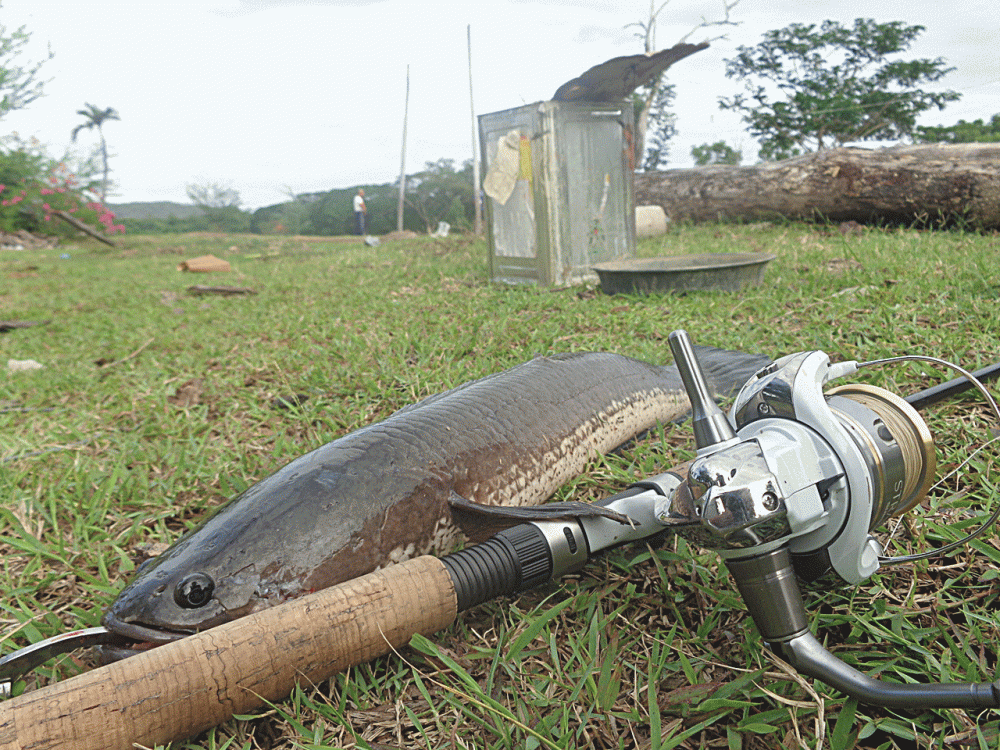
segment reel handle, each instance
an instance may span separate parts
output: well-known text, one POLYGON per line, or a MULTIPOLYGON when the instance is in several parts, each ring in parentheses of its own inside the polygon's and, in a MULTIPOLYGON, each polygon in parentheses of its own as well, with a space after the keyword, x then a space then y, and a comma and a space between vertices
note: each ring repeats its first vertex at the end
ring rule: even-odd
POLYGON ((736 435, 724 413, 714 401, 688 335, 685 330, 675 330, 669 334, 668 340, 677 368, 690 401, 692 424, 696 444, 700 453, 736 441, 736 435))
POLYGON ((787 546, 756 557, 727 559, 726 563, 748 608, 765 642, 771 650, 802 673, 819 680, 867 704, 903 709, 944 708, 979 709, 984 708, 1000 708, 1000 680, 990 683, 939 683, 909 684, 889 683, 874 679, 851 667, 826 650, 809 630, 807 618, 787 546))

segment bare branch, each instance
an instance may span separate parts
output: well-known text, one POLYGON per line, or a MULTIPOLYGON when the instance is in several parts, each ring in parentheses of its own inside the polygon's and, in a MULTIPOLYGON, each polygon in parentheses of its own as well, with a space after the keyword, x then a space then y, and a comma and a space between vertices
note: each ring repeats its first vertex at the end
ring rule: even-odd
POLYGON ((644 49, 647 54, 651 54, 656 51, 655 36, 655 26, 657 17, 664 9, 669 4, 670 0, 666 0, 661 4, 659 8, 654 10, 654 2, 651 0, 650 5, 649 21, 645 22, 640 21, 627 24, 622 28, 628 28, 634 26, 638 27, 642 33, 635 33, 636 37, 642 39, 644 44, 644 49))
MULTIPOLYGON (((743 21, 731 21, 729 12, 739 4, 742 0, 723 0, 724 19, 717 21, 708 21, 702 16, 702 22, 695 27, 679 40, 679 44, 685 42, 699 29, 715 26, 739 26, 743 21)), ((727 34, 721 34, 702 41, 710 42, 727 38, 727 34)))
MULTIPOLYGON (((635 148, 641 161, 645 152, 647 131, 649 126, 650 113, 657 96, 663 85, 664 76, 662 74, 649 83, 645 90, 643 104, 635 125, 635 148)), ((642 33, 636 32, 636 37, 643 40, 646 54, 650 55, 656 52, 655 30, 658 17, 671 0, 664 0, 657 9, 654 0, 650 0, 649 16, 647 20, 627 24, 624 28, 637 27, 642 33)), ((738 26, 741 22, 731 20, 730 13, 742 0, 722 0, 724 18, 717 21, 709 21, 703 17, 701 23, 693 28, 679 40, 677 44, 684 44, 697 30, 715 26, 738 26)), ((703 41, 709 42, 725 38, 724 33, 703 41)))

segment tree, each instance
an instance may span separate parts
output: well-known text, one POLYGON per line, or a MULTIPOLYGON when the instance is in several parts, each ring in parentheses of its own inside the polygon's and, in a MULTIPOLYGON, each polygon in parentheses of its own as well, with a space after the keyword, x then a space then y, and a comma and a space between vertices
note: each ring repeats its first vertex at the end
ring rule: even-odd
POLYGON ((641 143, 636 139, 635 163, 643 170, 652 170, 665 168, 668 162, 670 141, 676 134, 676 114, 671 110, 676 94, 675 86, 661 82, 653 99, 648 103, 647 94, 642 89, 633 95, 633 105, 636 110, 636 122, 644 111, 646 119, 645 138, 641 143))
POLYGON ((950 126, 932 126, 928 127, 918 126, 915 139, 919 142, 965 143, 982 142, 1000 142, 1000 113, 992 116, 989 122, 984 124, 983 119, 978 119, 972 122, 967 122, 962 118, 957 124, 950 126))
POLYGON ((9 231, 20 229, 50 233, 66 231, 75 236, 76 230, 114 234, 125 230, 108 208, 92 200, 99 182, 95 177, 96 160, 91 156, 83 156, 67 151, 58 157, 50 155, 38 138, 23 139, 13 134, 0 139, 0 230, 9 231))
MULTIPOLYGON (((669 109, 673 102, 675 94, 674 87, 665 83, 665 75, 661 74, 648 85, 639 88, 632 96, 635 112, 635 164, 647 169, 654 169, 665 165, 669 149, 667 143, 676 133, 675 116, 669 109), (647 156, 647 138, 655 140, 647 156), (647 136, 651 130, 653 135, 647 136)), ((635 36, 642 40, 645 53, 650 56, 656 49, 655 35, 657 18, 670 1, 664 0, 659 7, 655 8, 655 0, 650 0, 648 20, 627 24, 624 28, 637 27, 635 36)), ((738 25, 729 18, 730 12, 741 0, 722 0, 724 19, 717 21, 703 21, 681 38, 679 43, 685 43, 696 30, 713 26, 738 25)), ((721 35, 705 41, 712 41, 726 37, 721 35)))
POLYGON ((872 20, 857 18, 851 28, 829 19, 820 25, 793 24, 785 28, 766 32, 757 47, 739 47, 737 57, 726 61, 726 77, 745 80, 746 93, 719 100, 720 108, 740 112, 752 135, 760 141, 762 158, 777 159, 854 141, 899 139, 914 134, 917 116, 932 107, 942 108, 962 95, 954 91, 930 92, 914 87, 938 81, 951 71, 942 58, 886 61, 887 56, 905 52, 925 27, 895 22, 879 24, 872 20), (771 100, 773 89, 777 88, 782 98, 771 100))
MULTIPOLYGON (((272 227, 272 231, 294 235, 308 234, 309 226, 309 204, 317 199, 314 194, 296 194, 290 186, 284 186, 283 191, 290 201, 282 204, 281 214, 272 227)), ((239 201, 237 196, 237 206, 239 201)))
POLYGON ((218 183, 206 183, 202 184, 188 184, 185 189, 190 200, 201 209, 211 226, 217 231, 234 232, 245 232, 249 230, 250 224, 250 216, 239 208, 241 201, 238 191, 230 187, 224 186, 218 183))
POLYGON ((107 147, 103 132, 103 124, 108 121, 115 120, 120 120, 120 116, 114 108, 109 107, 102 110, 87 102, 84 109, 76 112, 85 118, 85 122, 75 127, 71 132, 72 139, 75 143, 80 131, 84 129, 97 129, 100 141, 100 150, 103 166, 103 178, 101 188, 101 201, 105 202, 108 189, 108 179, 109 171, 107 147))
POLYGON ((691 154, 697 167, 715 164, 738 165, 742 162, 742 152, 734 149, 722 140, 712 144, 704 144, 692 147, 691 154))
POLYGON ((0 118, 12 111, 23 109, 43 94, 44 81, 38 80, 37 76, 42 65, 54 56, 50 48, 46 58, 36 63, 29 63, 23 67, 15 62, 32 36, 22 26, 8 34, 6 25, 0 24, 0 118))
POLYGON ((474 216, 474 200, 472 184, 472 160, 465 160, 461 172, 455 171, 454 160, 442 158, 435 162, 427 162, 423 171, 408 178, 406 189, 406 201, 419 215, 429 233, 433 230, 439 221, 460 216, 466 227, 470 224, 468 217, 474 216), (464 211, 458 215, 458 206, 463 207, 464 211))
MULTIPOLYGON (((308 204, 308 224, 311 232, 320 235, 331 236, 355 234, 356 230, 353 212, 353 197, 357 192, 357 187, 330 190, 319 195, 318 199, 308 204)), ((366 231, 370 234, 380 234, 379 230, 374 226, 376 205, 375 194, 365 185, 367 214, 366 231)))
MULTIPOLYGON (((364 188, 367 211, 366 234, 378 236, 397 229, 397 215, 398 184, 363 184, 344 188, 335 188, 321 193, 301 194, 297 196, 298 201, 305 204, 306 212, 302 233, 322 236, 353 235, 357 233, 353 210, 353 199, 359 188, 364 188)), ((283 221, 284 209, 280 205, 257 210, 254 214, 254 224, 260 231, 269 228, 273 231, 273 221, 283 221)), ((406 205, 404 209, 404 228, 423 229, 423 223, 410 206, 406 205)), ((412 181, 407 181, 408 194, 412 181)))

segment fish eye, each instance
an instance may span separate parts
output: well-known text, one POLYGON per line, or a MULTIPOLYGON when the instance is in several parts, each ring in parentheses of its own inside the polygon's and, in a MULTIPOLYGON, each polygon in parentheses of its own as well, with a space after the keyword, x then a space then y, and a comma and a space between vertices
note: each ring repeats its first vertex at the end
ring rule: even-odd
POLYGON ((194 573, 185 577, 174 589, 174 600, 179 606, 189 609, 195 609, 205 606, 211 599, 214 588, 214 582, 211 577, 203 573, 194 573))

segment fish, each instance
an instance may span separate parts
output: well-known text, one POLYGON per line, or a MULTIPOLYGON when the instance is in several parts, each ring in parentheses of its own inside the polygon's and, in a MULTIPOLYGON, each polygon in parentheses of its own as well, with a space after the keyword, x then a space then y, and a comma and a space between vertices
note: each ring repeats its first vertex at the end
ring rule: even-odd
MULTIPOLYGON (((464 537, 452 514, 449 498, 457 497, 481 505, 532 506, 545 502, 564 482, 582 473, 592 459, 622 446, 655 426, 682 418, 690 408, 678 370, 603 351, 542 356, 424 399, 301 456, 232 499, 158 556, 145 562, 103 616, 102 624, 111 632, 139 645, 107 648, 103 660, 114 660, 134 651, 176 639, 423 554, 442 554, 453 550, 464 537)), ((764 356, 696 346, 696 352, 710 388, 719 396, 728 396, 771 360, 764 356)))

